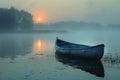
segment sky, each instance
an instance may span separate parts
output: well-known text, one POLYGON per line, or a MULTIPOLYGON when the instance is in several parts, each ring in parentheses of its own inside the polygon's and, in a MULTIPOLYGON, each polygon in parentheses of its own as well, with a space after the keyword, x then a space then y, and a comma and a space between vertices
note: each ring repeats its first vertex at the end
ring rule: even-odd
POLYGON ((50 23, 61 21, 78 21, 93 22, 97 22, 103 24, 120 24, 120 0, 0 0, 0 8, 8 8, 12 6, 18 9, 23 9, 29 12, 33 15, 34 19, 34 21, 39 17, 40 17, 39 22, 41 19, 41 22, 50 23))

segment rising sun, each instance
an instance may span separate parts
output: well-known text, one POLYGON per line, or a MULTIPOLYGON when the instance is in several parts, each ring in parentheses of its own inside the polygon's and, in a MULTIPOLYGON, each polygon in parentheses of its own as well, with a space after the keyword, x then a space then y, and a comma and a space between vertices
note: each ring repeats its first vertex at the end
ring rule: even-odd
POLYGON ((37 21, 38 19, 38 22, 40 22, 42 21, 42 18, 38 17, 37 21))
POLYGON ((35 13, 33 19, 35 23, 45 23, 47 19, 45 14, 43 13, 35 13))

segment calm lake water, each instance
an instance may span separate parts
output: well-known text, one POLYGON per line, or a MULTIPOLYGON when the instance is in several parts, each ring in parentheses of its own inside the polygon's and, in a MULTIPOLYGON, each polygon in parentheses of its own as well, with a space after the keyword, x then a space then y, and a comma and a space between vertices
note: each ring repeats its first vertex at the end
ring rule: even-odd
POLYGON ((83 30, 79 31, 75 30, 77 31, 69 31, 65 33, 39 33, 29 34, 31 33, 23 34, 13 34, 15 33, 7 34, 9 33, 0 34, 0 80, 118 80, 120 77, 120 31, 118 30, 83 30), (105 44, 105 52, 103 57, 101 61, 95 62, 94 63, 89 61, 81 61, 73 60, 65 58, 62 58, 56 55, 55 54, 55 50, 54 48, 56 36, 67 41, 78 43, 80 44, 91 45, 101 44, 101 43, 105 44))

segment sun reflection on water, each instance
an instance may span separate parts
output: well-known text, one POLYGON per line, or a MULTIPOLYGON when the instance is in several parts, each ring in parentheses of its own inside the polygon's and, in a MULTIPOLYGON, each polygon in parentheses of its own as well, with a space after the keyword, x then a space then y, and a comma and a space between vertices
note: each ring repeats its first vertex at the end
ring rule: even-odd
POLYGON ((34 53, 37 54, 41 54, 45 49, 45 42, 41 40, 36 40, 34 43, 34 53))

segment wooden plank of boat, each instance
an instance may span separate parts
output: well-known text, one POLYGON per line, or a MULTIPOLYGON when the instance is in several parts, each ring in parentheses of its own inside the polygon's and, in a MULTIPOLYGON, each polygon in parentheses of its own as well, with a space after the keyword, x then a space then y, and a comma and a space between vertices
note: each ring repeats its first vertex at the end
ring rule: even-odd
POLYGON ((68 57, 72 56, 70 57, 76 57, 89 59, 93 59, 100 60, 102 58, 104 51, 104 44, 102 44, 94 46, 90 46, 78 44, 73 43, 61 40, 62 39, 56 38, 56 44, 55 45, 56 53, 61 55, 70 56, 68 57))

